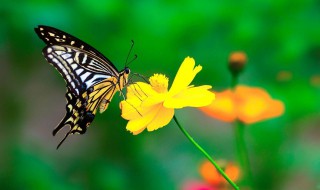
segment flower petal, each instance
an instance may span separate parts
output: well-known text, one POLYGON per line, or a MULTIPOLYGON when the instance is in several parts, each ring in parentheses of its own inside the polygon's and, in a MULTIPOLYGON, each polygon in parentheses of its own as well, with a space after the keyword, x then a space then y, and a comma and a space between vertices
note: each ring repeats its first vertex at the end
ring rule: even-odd
POLYGON ((215 94, 208 90, 212 87, 208 85, 204 85, 202 86, 186 88, 174 96, 172 97, 167 97, 164 103, 164 106, 168 108, 181 108, 189 106, 190 107, 201 107, 209 105, 215 98, 215 94))
POLYGON ((137 118, 139 118, 147 114, 153 109, 156 104, 151 104, 148 106, 142 106, 143 102, 144 101, 136 97, 131 97, 133 98, 127 99, 125 100, 120 102, 120 107, 122 111, 122 117, 127 120, 131 120, 137 118))
POLYGON ((165 100, 166 94, 165 94, 159 93, 161 94, 157 94, 152 96, 147 96, 149 97, 144 100, 143 101, 141 105, 141 107, 148 107, 159 103, 163 104, 161 103, 165 100))
POLYGON ((130 120, 127 124, 126 129, 132 133, 133 135, 137 135, 141 133, 146 127, 146 126, 149 121, 145 118, 142 117, 141 119, 130 120))
POLYGON ((154 118, 158 112, 159 108, 159 105, 155 105, 155 106, 147 110, 149 111, 145 113, 147 114, 143 114, 143 116, 137 117, 133 119, 131 119, 128 123, 126 127, 126 129, 133 133, 135 135, 136 135, 142 132, 147 126, 154 118))
POLYGON ((142 82, 137 82, 133 84, 132 84, 127 87, 127 97, 128 99, 132 98, 136 98, 143 99, 147 97, 148 96, 152 95, 156 95, 158 93, 154 90, 153 90, 152 86, 146 83, 142 82))
POLYGON ((122 112, 121 116, 125 119, 128 120, 135 119, 133 118, 141 117, 141 110, 140 106, 141 102, 138 98, 132 98, 120 102, 120 108, 122 112))
POLYGON ((141 117, 147 113, 152 109, 154 105, 159 103, 160 102, 165 98, 163 97, 159 97, 158 95, 152 88, 149 84, 140 82, 138 82, 127 87, 127 99, 123 101, 120 102, 120 107, 122 111, 122 117, 127 120, 130 120, 141 117), (144 100, 147 100, 149 96, 153 98, 147 101, 144 100), (163 99, 158 100, 157 97, 163 99))
POLYGON ((185 58, 178 71, 176 75, 172 85, 169 91, 169 96, 172 96, 176 94, 182 90, 186 88, 187 88, 194 78, 197 73, 201 71, 202 67, 200 65, 195 67, 195 62, 193 58, 188 57, 186 58, 185 58))
POLYGON ((173 117, 174 113, 174 109, 169 109, 162 106, 159 106, 159 109, 156 115, 153 119, 148 125, 147 127, 148 131, 153 131, 158 129, 162 127, 167 125, 171 120, 173 117))
POLYGON ((241 85, 237 87, 235 92, 237 97, 236 100, 238 111, 238 116, 241 121, 248 124, 257 122, 282 115, 284 111, 284 106, 282 102, 277 100, 273 100, 270 96, 264 89, 260 88, 254 88, 241 85))
POLYGON ((214 101, 208 106, 204 107, 201 107, 200 110, 211 117, 227 122, 231 122, 235 120, 237 116, 236 108, 234 104, 234 95, 232 91, 230 90, 226 90, 222 92, 215 92, 216 97, 214 101))

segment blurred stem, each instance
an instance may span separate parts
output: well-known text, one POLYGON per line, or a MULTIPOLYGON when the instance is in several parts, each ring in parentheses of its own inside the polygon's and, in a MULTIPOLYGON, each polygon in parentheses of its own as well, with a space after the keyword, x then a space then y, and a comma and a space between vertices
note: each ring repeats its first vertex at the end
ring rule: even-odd
MULTIPOLYGON (((240 165, 241 170, 243 175, 243 181, 245 185, 249 185, 252 186, 252 174, 250 168, 250 163, 249 159, 248 152, 245 141, 244 136, 245 127, 244 123, 238 120, 234 122, 235 132, 235 136, 236 146, 238 161, 240 165)), ((238 79, 239 75, 235 74, 232 74, 231 89, 234 91, 236 87, 238 84, 238 79)))
POLYGON ((240 165, 243 175, 243 180, 245 184, 252 185, 252 174, 250 168, 250 163, 248 154, 248 150, 247 150, 245 141, 244 136, 244 131, 246 126, 240 121, 236 121, 235 124, 235 133, 237 152, 240 165))
POLYGON ((234 89, 238 83, 238 75, 232 75, 231 84, 231 89, 234 89))
POLYGON ((210 156, 193 138, 190 135, 180 124, 177 119, 175 115, 173 116, 174 120, 182 132, 190 141, 198 150, 202 152, 207 159, 212 163, 220 174, 232 185, 234 189, 239 190, 239 188, 224 172, 218 165, 210 156))

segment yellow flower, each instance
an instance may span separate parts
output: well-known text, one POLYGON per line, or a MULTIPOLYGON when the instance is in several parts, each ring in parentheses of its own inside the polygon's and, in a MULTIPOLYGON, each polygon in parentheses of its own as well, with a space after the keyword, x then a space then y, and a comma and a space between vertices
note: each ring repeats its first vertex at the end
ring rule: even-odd
POLYGON ((146 127, 149 132, 160 128, 168 124, 174 115, 174 109, 186 107, 200 107, 208 105, 213 101, 215 97, 214 93, 210 92, 211 86, 207 85, 197 86, 190 85, 197 73, 201 71, 202 67, 199 65, 195 67, 195 62, 193 58, 187 57, 181 65, 177 73, 170 90, 168 90, 168 84, 169 80, 164 74, 155 74, 151 77, 149 79, 150 84, 139 82, 129 85, 127 89, 127 99, 121 102, 120 106, 122 110, 122 117, 129 121, 126 128, 135 135, 141 133, 146 127))

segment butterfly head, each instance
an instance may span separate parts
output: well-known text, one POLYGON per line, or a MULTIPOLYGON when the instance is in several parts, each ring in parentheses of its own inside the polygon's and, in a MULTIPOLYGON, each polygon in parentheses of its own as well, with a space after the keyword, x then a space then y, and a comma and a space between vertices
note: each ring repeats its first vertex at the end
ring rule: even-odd
POLYGON ((119 74, 119 84, 118 82, 119 86, 119 90, 120 90, 128 84, 128 78, 131 71, 129 67, 125 67, 119 74))
POLYGON ((125 67, 124 69, 124 73, 128 75, 129 75, 131 71, 129 67, 125 67))
POLYGON ((124 83, 127 84, 128 82, 128 78, 131 71, 129 67, 125 67, 121 73, 124 80, 124 83))

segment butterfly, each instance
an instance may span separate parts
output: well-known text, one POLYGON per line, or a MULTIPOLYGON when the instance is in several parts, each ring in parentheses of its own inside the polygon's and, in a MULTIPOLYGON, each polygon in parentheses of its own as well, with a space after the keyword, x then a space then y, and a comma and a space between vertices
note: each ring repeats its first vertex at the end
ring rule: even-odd
POLYGON ((40 25, 35 30, 36 34, 46 43, 46 46, 42 52, 46 60, 57 69, 62 76, 66 83, 66 98, 67 102, 66 107, 66 113, 64 117, 53 131, 53 137, 63 128, 69 126, 70 130, 66 133, 64 138, 60 142, 57 147, 57 150, 70 134, 84 134, 94 119, 97 109, 99 108, 100 113, 104 112, 107 108, 112 98, 117 91, 121 91, 128 83, 128 78, 131 70, 126 66, 123 70, 119 71, 117 69, 111 61, 93 47, 73 36, 56 28, 40 25))

